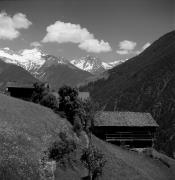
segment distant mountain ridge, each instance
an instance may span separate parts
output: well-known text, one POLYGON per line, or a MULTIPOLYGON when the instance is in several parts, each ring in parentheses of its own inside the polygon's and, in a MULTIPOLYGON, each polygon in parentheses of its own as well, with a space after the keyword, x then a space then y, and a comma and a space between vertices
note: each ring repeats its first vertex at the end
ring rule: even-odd
POLYGON ((5 90, 6 84, 6 83, 10 81, 24 83, 32 83, 39 82, 39 80, 35 78, 27 71, 21 67, 17 66, 18 65, 6 63, 0 59, 0 88, 1 90, 5 90))
POLYGON ((92 78, 94 74, 99 74, 105 71, 106 70, 111 68, 123 62, 124 61, 116 61, 107 63, 103 62, 98 58, 92 56, 88 56, 75 60, 70 61, 63 57, 58 57, 44 53, 39 49, 37 48, 20 50, 19 52, 15 52, 6 47, 7 48, 0 49, 0 57, 5 63, 12 64, 19 66, 23 68, 32 74, 33 76, 41 81, 45 81, 49 82, 52 88, 57 90, 58 88, 64 84, 75 86, 88 82, 92 78))
POLYGON ((15 64, 22 67, 34 75, 34 76, 38 74, 38 72, 37 72, 43 65, 46 66, 46 64, 66 64, 70 65, 71 64, 82 70, 95 74, 94 73, 104 72, 105 70, 113 68, 113 67, 122 63, 127 60, 121 60, 110 62, 103 62, 98 58, 89 55, 78 59, 68 60, 66 58, 62 57, 57 57, 43 53, 40 49, 36 48, 32 49, 25 49, 18 52, 14 52, 7 47, 6 48, 0 49, 0 58, 5 62, 15 64))

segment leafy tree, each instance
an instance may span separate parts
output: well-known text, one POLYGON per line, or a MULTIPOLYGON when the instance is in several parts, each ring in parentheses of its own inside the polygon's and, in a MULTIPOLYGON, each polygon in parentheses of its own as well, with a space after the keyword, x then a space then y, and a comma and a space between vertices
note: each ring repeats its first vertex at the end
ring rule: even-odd
POLYGON ((80 100, 78 98, 78 93, 77 89, 73 88, 69 86, 64 86, 60 88, 58 92, 59 96, 59 111, 64 112, 65 115, 68 120, 73 124, 74 124, 74 119, 80 108, 81 104, 80 100))
POLYGON ((106 161, 104 158, 104 155, 95 147, 91 145, 89 147, 83 150, 83 153, 81 157, 81 161, 83 162, 85 166, 88 170, 89 172, 89 176, 90 180, 94 180, 98 178, 98 177, 102 175, 103 169, 105 165, 106 161))
POLYGON ((99 105, 91 100, 89 99, 86 100, 81 102, 81 111, 79 111, 80 118, 83 126, 83 129, 88 133, 93 129, 94 121, 95 116, 100 109, 99 105))
POLYGON ((98 104, 94 102, 89 99, 85 100, 80 99, 78 96, 78 90, 69 86, 63 86, 63 87, 59 89, 59 110, 60 112, 64 112, 65 116, 74 126, 74 130, 77 134, 82 131, 80 130, 84 130, 88 133, 92 130, 93 124, 94 119, 95 115, 100 108, 99 108, 98 104))

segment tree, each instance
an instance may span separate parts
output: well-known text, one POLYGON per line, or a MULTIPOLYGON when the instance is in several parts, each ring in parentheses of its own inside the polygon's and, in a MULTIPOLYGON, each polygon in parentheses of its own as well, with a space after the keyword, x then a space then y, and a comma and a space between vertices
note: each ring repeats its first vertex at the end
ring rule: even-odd
POLYGON ((78 98, 78 92, 76 88, 73 88, 69 86, 64 86, 60 88, 58 92, 59 96, 59 110, 60 112, 64 112, 65 115, 68 120, 73 124, 74 124, 74 119, 79 110, 79 109, 81 105, 81 103, 79 99, 78 98))
POLYGON ((79 111, 79 115, 83 126, 83 128, 88 134, 93 128, 95 116, 100 109, 99 105, 96 103, 89 99, 86 100, 81 102, 81 111, 79 111))
POLYGON ((103 169, 104 165, 105 167, 106 160, 104 159, 104 155, 95 147, 91 145, 89 147, 84 149, 83 152, 82 157, 81 155, 81 160, 87 169, 88 169, 89 173, 89 178, 90 180, 94 180, 98 178, 98 177, 102 175, 103 169))
POLYGON ((98 104, 94 102, 89 99, 82 101, 78 96, 78 90, 74 88, 67 86, 63 86, 63 87, 59 89, 59 110, 60 112, 64 112, 66 118, 71 122, 74 127, 74 131, 78 134, 83 130, 87 132, 88 133, 92 130, 94 118, 95 118, 95 115, 99 109, 99 108, 98 104))

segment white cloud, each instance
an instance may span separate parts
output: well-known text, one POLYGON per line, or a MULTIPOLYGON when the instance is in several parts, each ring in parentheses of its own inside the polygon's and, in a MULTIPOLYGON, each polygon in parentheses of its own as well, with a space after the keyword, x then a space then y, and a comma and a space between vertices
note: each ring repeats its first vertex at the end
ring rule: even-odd
POLYGON ((22 29, 27 29, 32 23, 27 19, 25 14, 19 13, 15 14, 13 17, 9 16, 6 12, 1 12, 0 15, 0 39, 7 39, 11 40, 17 38, 20 34, 19 30, 22 29))
POLYGON ((125 41, 121 41, 119 44, 119 48, 122 50, 128 50, 129 51, 134 50, 137 44, 137 43, 132 41, 124 40, 125 41))
POLYGON ((41 45, 39 42, 35 41, 33 42, 31 42, 30 45, 32 47, 40 47, 41 45))
POLYGON ((133 51, 135 48, 137 44, 137 43, 132 41, 126 40, 119 42, 119 50, 116 51, 117 53, 121 55, 125 55, 128 54, 133 53, 133 51))
POLYGON ((77 44, 79 44, 78 47, 89 52, 93 52, 97 53, 111 51, 111 48, 108 42, 104 42, 103 40, 99 41, 100 40, 95 39, 94 35, 89 32, 86 28, 82 28, 79 24, 65 23, 60 21, 56 21, 55 23, 47 27, 47 33, 45 37, 43 38, 42 42, 46 43, 47 42, 67 43, 69 42, 77 44))
POLYGON ((111 51, 111 48, 108 42, 104 42, 103 40, 100 41, 96 39, 88 39, 90 40, 85 40, 85 41, 79 44, 79 48, 80 48, 87 51, 88 52, 100 53, 101 52, 107 52, 111 51))
POLYGON ((69 23, 65 23, 60 21, 56 21, 54 24, 47 27, 47 33, 43 40, 43 42, 50 42, 67 43, 65 42, 79 43, 83 41, 88 39, 92 39, 93 38, 93 34, 90 34, 86 28, 81 28, 81 26, 79 25, 69 23))
POLYGON ((135 49, 137 45, 137 43, 132 41, 124 40, 125 41, 121 41, 119 44, 119 48, 116 52, 117 54, 124 55, 132 54, 137 55, 141 53, 142 52, 151 45, 148 41, 146 44, 145 43, 141 49, 136 51, 135 49))
POLYGON ((125 55, 129 53, 128 50, 117 50, 116 52, 118 53, 116 54, 125 55))

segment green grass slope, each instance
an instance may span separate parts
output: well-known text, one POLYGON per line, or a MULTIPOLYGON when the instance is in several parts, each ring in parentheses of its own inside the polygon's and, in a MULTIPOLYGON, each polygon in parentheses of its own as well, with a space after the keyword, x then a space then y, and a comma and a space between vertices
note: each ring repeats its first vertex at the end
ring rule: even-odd
MULTIPOLYGON (((71 136, 73 136, 70 125, 66 120, 61 118, 49 109, 36 104, 17 99, 1 94, 0 95, 0 179, 5 180, 18 180, 22 179, 35 180, 39 180, 37 168, 38 164, 38 160, 40 157, 42 150, 46 148, 51 139, 54 139, 56 134, 64 130, 71 136)), ((105 167, 103 176, 99 179, 104 180, 173 180, 171 174, 171 169, 162 163, 140 155, 122 149, 104 142, 93 136, 93 144, 99 148, 105 155, 107 162, 105 167)), ((73 169, 64 169, 66 170, 57 169, 55 173, 55 180, 77 180, 81 178, 83 173, 83 169, 82 165, 78 165, 73 169)))
POLYGON ((125 150, 119 147, 105 142, 95 137, 93 137, 93 142, 98 148, 102 150, 105 155, 107 162, 105 166, 104 173, 100 180, 174 180, 174 176, 173 172, 175 171, 175 167, 174 166, 170 167, 168 167, 160 161, 152 158, 150 158, 142 154, 138 154, 137 152, 133 152, 128 150, 125 150))
POLYGON ((0 94, 0 179, 4 180, 13 179, 13 180, 17 179, 18 180, 22 178, 25 179, 38 179, 38 173, 37 169, 38 163, 41 153, 46 147, 46 145, 51 138, 56 134, 64 130, 68 131, 69 125, 65 119, 62 119, 54 113, 49 109, 36 104, 9 97, 5 95, 0 94))

